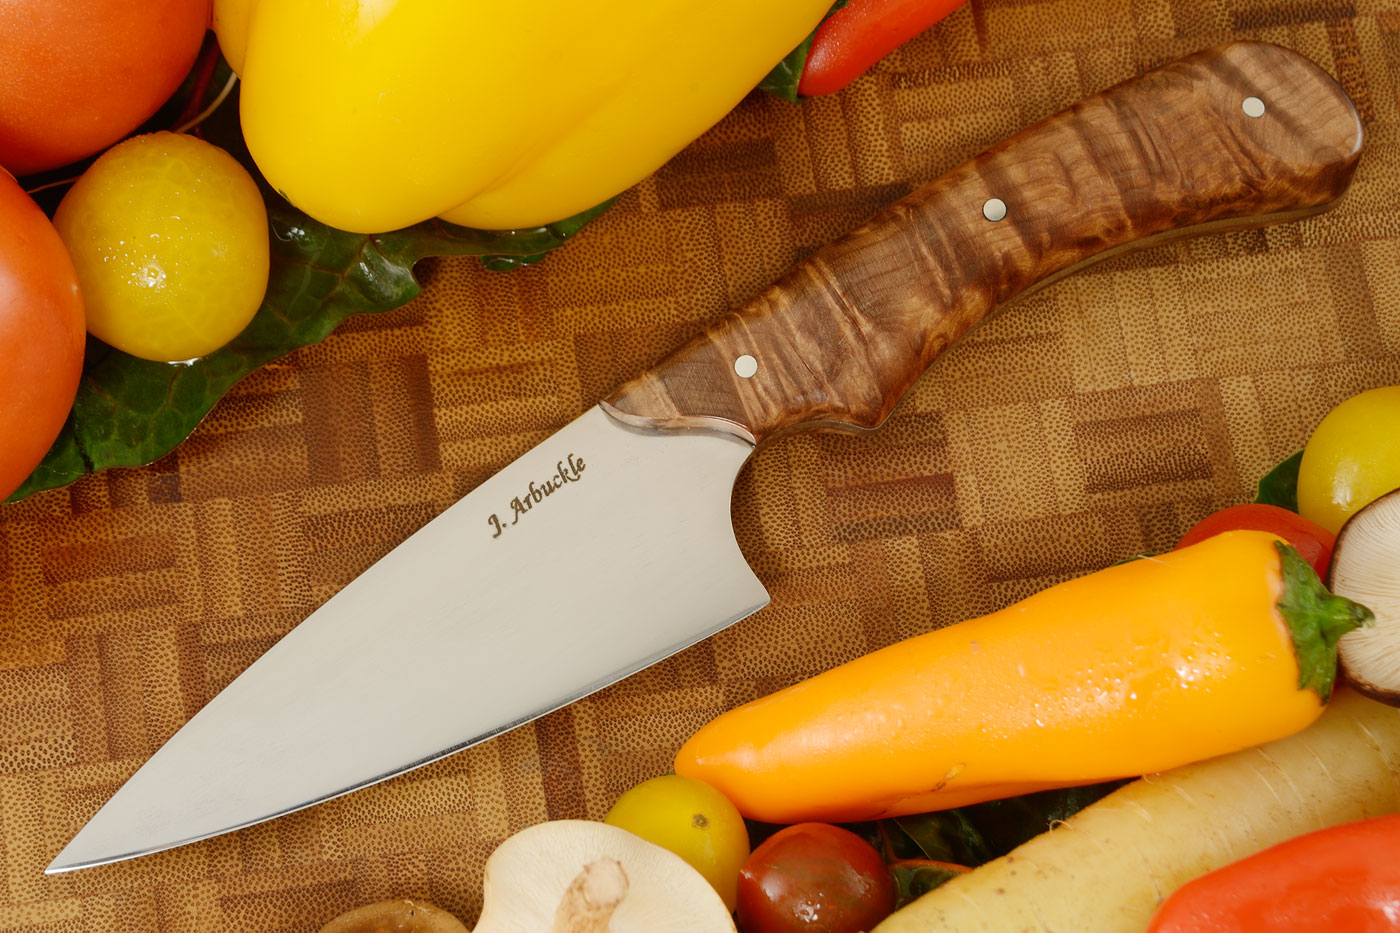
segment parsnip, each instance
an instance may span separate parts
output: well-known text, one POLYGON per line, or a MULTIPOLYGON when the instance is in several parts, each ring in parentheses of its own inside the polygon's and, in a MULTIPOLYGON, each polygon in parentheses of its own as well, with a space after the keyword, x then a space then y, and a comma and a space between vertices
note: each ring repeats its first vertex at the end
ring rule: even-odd
POLYGON ((1352 820, 1400 812, 1400 710, 1339 689, 1321 720, 1290 738, 1135 781, 1005 856, 951 881, 888 918, 875 933, 969 933, 973 931, 1056 933, 1142 933, 1160 902, 1182 883, 1230 862, 1302 833, 1352 820))

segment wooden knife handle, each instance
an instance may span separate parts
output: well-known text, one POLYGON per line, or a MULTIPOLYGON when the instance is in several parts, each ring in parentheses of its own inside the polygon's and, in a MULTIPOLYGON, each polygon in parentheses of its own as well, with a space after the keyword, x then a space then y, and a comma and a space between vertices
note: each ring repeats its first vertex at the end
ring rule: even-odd
POLYGON ((748 305, 720 318, 689 344, 625 385, 602 404, 610 414, 638 428, 724 430, 757 443, 784 429, 810 423, 876 428, 938 354, 996 306, 1098 259, 1177 236, 1260 225, 1321 212, 1343 195, 1356 168, 1363 132, 1353 105, 1335 81, 1311 61, 1282 47, 1239 41, 1183 58, 1089 98, 1003 142, 896 203, 866 224, 812 255, 748 305))

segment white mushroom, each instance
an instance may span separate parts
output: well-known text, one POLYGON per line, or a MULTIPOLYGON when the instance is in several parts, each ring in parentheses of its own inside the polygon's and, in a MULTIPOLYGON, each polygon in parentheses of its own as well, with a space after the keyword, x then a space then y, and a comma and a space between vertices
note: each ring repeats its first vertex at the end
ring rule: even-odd
POLYGON ((467 933, 465 926, 452 915, 426 902, 398 899, 366 905, 344 913, 322 927, 320 933, 467 933))
POLYGON ((1331 591, 1369 607, 1375 614, 1374 625, 1347 633, 1339 642, 1339 657, 1344 676, 1358 690, 1384 703, 1400 707, 1400 490, 1396 490, 1376 500, 1354 514, 1341 529, 1337 537, 1329 580, 1331 591))
POLYGON ((627 877, 619 862, 611 858, 604 858, 587 865, 571 884, 557 907, 552 930, 556 933, 607 933, 612 915, 626 896, 629 886, 627 877))
MULTIPOLYGON (((731 915, 710 883, 679 856, 618 827, 592 821, 553 821, 527 828, 503 842, 484 864, 483 909, 474 933, 736 933, 731 915)), ((341 915, 322 928, 321 933, 468 933, 458 919, 429 904, 402 899, 366 905, 341 915)))
POLYGON ((486 862, 483 882, 484 906, 474 933, 696 933, 734 933, 735 927, 727 907, 706 879, 677 855, 620 828, 598 822, 565 820, 539 824, 521 831, 500 845, 486 862))

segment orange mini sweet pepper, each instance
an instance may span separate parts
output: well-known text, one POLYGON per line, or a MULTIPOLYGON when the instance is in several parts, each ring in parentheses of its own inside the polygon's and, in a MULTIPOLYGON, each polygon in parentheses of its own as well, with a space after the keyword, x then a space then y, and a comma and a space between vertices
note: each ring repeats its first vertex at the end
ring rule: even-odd
POLYGON ((1058 585, 990 615, 905 640, 720 716, 695 734, 677 754, 675 772, 713 784, 749 818, 772 822, 855 821, 938 810, 1050 788, 1147 774, 1263 743, 1300 731, 1321 714, 1336 672, 1336 639, 1371 618, 1370 610, 1327 592, 1310 566, 1279 538, 1263 532, 1237 530, 1169 554, 1132 561, 1058 585))

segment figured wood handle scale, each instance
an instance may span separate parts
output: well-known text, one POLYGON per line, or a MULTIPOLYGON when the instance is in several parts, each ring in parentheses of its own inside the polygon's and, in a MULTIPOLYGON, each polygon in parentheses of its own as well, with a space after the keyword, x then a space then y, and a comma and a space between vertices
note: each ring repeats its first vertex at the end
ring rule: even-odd
POLYGON ((859 428, 877 427, 937 354, 998 305, 1093 260, 1170 237, 1270 223, 1323 211, 1344 194, 1360 156, 1363 129, 1352 103, 1334 80, 1308 59, 1275 45, 1240 41, 1195 54, 1118 85, 1015 135, 893 205, 864 225, 814 254, 751 303, 718 319, 702 335, 624 386, 602 405, 624 423, 648 429, 726 430, 756 443, 785 428, 816 422, 859 428))

